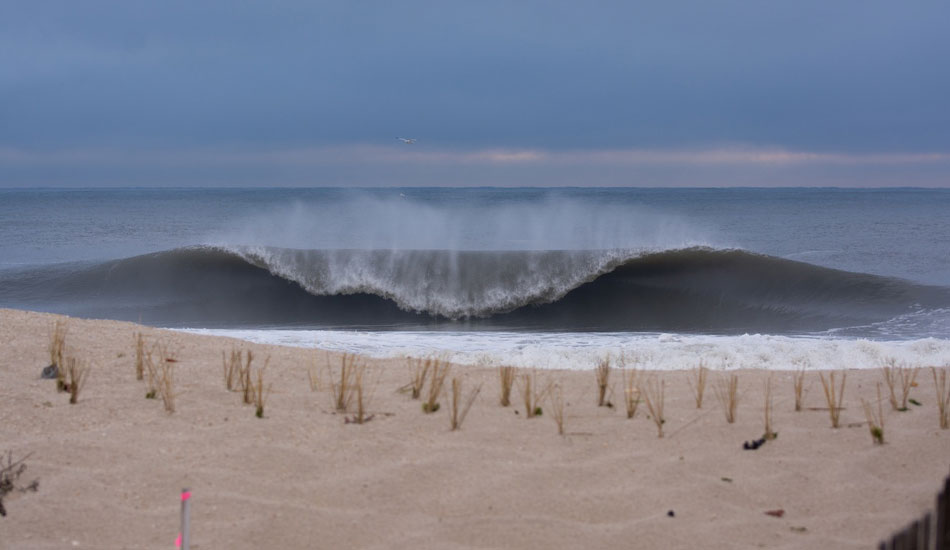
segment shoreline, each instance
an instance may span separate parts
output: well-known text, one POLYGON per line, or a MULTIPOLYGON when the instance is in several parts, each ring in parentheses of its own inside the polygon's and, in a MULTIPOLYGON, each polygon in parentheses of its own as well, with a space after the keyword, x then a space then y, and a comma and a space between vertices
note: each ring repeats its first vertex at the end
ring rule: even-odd
POLYGON ((840 429, 831 429, 825 405, 817 373, 808 371, 804 412, 793 412, 792 371, 739 369, 739 418, 728 425, 712 388, 719 373, 711 372, 702 409, 697 410, 684 371, 662 371, 666 389, 664 437, 660 440, 643 404, 632 421, 623 413, 621 376, 614 372, 613 408, 597 407, 594 374, 588 370, 538 370, 538 378, 564 388, 566 436, 559 436, 547 402, 542 417, 526 419, 516 392, 512 407, 499 407, 497 372, 493 368, 453 366, 466 388, 483 388, 460 431, 450 431, 445 396, 439 412, 423 415, 419 403, 396 391, 410 381, 404 360, 364 358, 373 379, 369 424, 350 425, 334 411, 328 391, 311 391, 308 370, 338 363, 341 354, 151 328, 120 321, 68 319, 67 350, 93 364, 76 406, 38 374, 49 362, 48 329, 57 315, 0 309, 0 450, 29 456, 27 477, 40 479, 39 492, 7 497, 3 545, 18 548, 80 547, 141 548, 172 544, 178 528, 178 490, 192 489, 192 544, 204 548, 326 547, 550 548, 619 545, 666 547, 868 548, 929 509, 950 467, 950 430, 939 430, 931 372, 922 368, 910 395, 923 404, 903 413, 885 409, 885 446, 872 444, 859 399, 875 399, 879 369, 849 370, 840 429), (135 379, 133 333, 140 330, 149 341, 163 340, 176 356, 176 412, 167 414, 159 402, 144 399, 143 383, 135 379), (223 386, 221 355, 234 347, 253 350, 260 361, 270 357, 265 376, 272 389, 262 419, 223 386), (772 376, 774 428, 780 436, 756 451, 742 451, 742 443, 762 435, 765 379, 772 376), (781 519, 764 514, 774 508, 786 511, 781 519))

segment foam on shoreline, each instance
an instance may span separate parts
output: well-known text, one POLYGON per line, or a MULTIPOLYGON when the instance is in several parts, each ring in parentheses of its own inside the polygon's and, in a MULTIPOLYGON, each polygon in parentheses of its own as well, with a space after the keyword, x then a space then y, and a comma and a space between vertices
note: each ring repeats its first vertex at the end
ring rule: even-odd
POLYGON ((753 368, 775 370, 860 368, 879 368, 889 357, 911 365, 938 366, 950 364, 950 340, 931 338, 901 341, 875 341, 863 339, 835 339, 815 337, 792 337, 756 334, 735 336, 693 335, 653 333, 579 333, 470 331, 460 332, 408 331, 185 329, 186 332, 232 337, 257 343, 321 349, 360 354, 377 358, 391 358, 409 355, 439 355, 459 364, 480 365, 508 364, 515 366, 571 370, 591 368, 604 356, 625 357, 628 363, 655 370, 679 370, 693 368, 700 357, 712 368, 753 368))

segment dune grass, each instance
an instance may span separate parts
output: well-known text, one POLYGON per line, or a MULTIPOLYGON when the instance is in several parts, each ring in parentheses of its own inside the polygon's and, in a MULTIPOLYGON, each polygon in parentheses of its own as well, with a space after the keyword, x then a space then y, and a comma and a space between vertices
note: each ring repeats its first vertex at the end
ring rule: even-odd
POLYGON ((431 374, 429 377, 429 385, 426 394, 426 398, 422 405, 422 409, 426 414, 437 412, 440 407, 439 399, 443 390, 444 383, 450 372, 451 363, 434 358, 431 367, 431 374))
POLYGON ((704 361, 701 360, 696 368, 690 370, 688 376, 687 380, 694 397, 697 410, 701 409, 703 401, 707 378, 708 373, 708 369, 705 365, 704 361))
POLYGON ((359 363, 353 371, 352 382, 353 391, 356 401, 356 410, 352 419, 347 419, 347 423, 363 424, 372 419, 372 415, 368 414, 368 404, 370 396, 366 383, 367 367, 365 363, 359 363))
MULTIPOLYGON (((243 384, 245 380, 243 373, 244 369, 243 362, 243 352, 239 349, 233 348, 227 356, 223 350, 222 354, 223 374, 226 390, 233 391, 243 384)), ((252 360, 252 354, 249 350, 247 353, 248 366, 252 360)))
POLYGON ((253 404, 255 407, 255 414, 257 418, 263 418, 266 400, 270 392, 271 387, 269 384, 265 389, 264 378, 265 372, 269 363, 269 356, 265 360, 264 365, 257 370, 256 382, 253 387, 253 404))
POLYGON ((835 386, 835 380, 836 372, 830 372, 827 380, 823 373, 819 373, 820 378, 828 407, 832 428, 839 428, 840 413, 843 408, 842 406, 846 383, 847 371, 840 371, 842 375, 841 380, 840 388, 835 386))
POLYGON ((238 373, 239 383, 242 394, 243 403, 249 405, 254 403, 255 397, 255 393, 253 379, 253 369, 252 364, 254 356, 250 350, 247 350, 246 361, 238 373))
POLYGON ((498 368, 500 383, 500 404, 502 407, 506 407, 510 406, 510 401, 511 391, 515 380, 515 376, 517 371, 515 367, 511 366, 499 366, 498 368))
POLYGON ((526 418, 532 418, 543 414, 541 404, 551 390, 552 384, 548 382, 542 385, 538 383, 536 373, 533 369, 520 375, 521 392, 525 408, 526 418))
POLYGON ((360 366, 357 362, 357 357, 350 354, 344 353, 341 358, 339 371, 337 373, 332 366, 328 361, 327 367, 329 374, 331 394, 334 408, 338 412, 344 412, 348 411, 354 394, 354 380, 356 373, 360 366))
POLYGON ((321 379, 319 367, 316 361, 307 367, 308 374, 308 381, 311 392, 318 392, 322 390, 323 386, 322 379, 321 379))
POLYGON ((50 358, 50 366, 54 368, 57 391, 63 392, 67 391, 66 370, 64 360, 66 344, 65 344, 68 327, 65 320, 60 319, 50 325, 48 350, 50 358))
POLYGON ((735 422, 737 415, 737 409, 739 396, 738 391, 738 383, 739 379, 738 374, 734 374, 727 375, 723 375, 718 378, 714 388, 715 393, 723 409, 727 422, 731 424, 735 422))
POLYGON ((637 385, 638 380, 641 372, 636 367, 627 369, 626 367, 621 370, 624 392, 624 401, 627 418, 631 419, 635 417, 640 402, 641 392, 637 385))
POLYGON ((914 386, 919 369, 919 367, 911 367, 901 363, 899 364, 895 358, 889 358, 885 361, 885 365, 881 367, 883 378, 889 390, 889 399, 893 409, 899 411, 906 411, 910 389, 914 386), (897 395, 898 389, 900 393, 900 400, 898 400, 897 395))
POLYGON ((658 438, 664 438, 663 426, 665 421, 663 413, 665 402, 665 381, 660 377, 654 376, 645 384, 643 393, 650 415, 657 428, 658 438))
POLYGON ((881 389, 879 381, 877 384, 877 411, 875 412, 871 404, 866 401, 862 398, 861 401, 872 440, 876 444, 884 444, 884 418, 882 406, 881 389))
POLYGON ((143 360, 145 370, 147 386, 146 398, 151 399, 158 398, 162 400, 165 411, 170 414, 175 412, 175 366, 178 361, 163 342, 156 342, 151 348, 144 351, 143 360))
POLYGON ((777 433, 773 430, 772 419, 773 400, 772 399, 772 375, 770 372, 766 378, 764 396, 764 432, 763 439, 770 440, 777 438, 777 433))
POLYGON ((559 436, 565 436, 565 404, 563 396, 563 390, 560 384, 554 384, 551 399, 552 416, 557 426, 559 436))
POLYGON ((481 389, 481 383, 470 392, 464 396, 462 390, 462 381, 457 378, 453 378, 451 386, 450 415, 450 427, 453 432, 460 429, 468 413, 475 401, 481 389))
POLYGON ((50 365, 54 365, 58 367, 64 367, 63 361, 65 353, 65 341, 68 330, 68 326, 65 320, 60 319, 55 321, 50 327, 48 350, 50 358, 50 365))
POLYGON ((946 429, 950 428, 950 384, 948 384, 948 372, 950 372, 950 365, 939 369, 931 367, 935 387, 939 418, 939 424, 941 429, 946 429))
POLYGON ((424 387, 427 375, 432 365, 433 360, 429 358, 424 359, 407 357, 407 364, 410 376, 410 382, 408 386, 410 390, 412 399, 416 400, 420 399, 422 391, 424 387))
POLYGON ((794 404, 795 410, 796 412, 800 412, 803 407, 803 393, 806 369, 803 365, 799 370, 793 373, 794 404))
POLYGON ((62 368, 66 373, 66 390, 70 395, 69 404, 76 404, 78 401, 78 397, 88 378, 89 370, 88 364, 84 361, 70 356, 65 359, 65 367, 62 368))
POLYGON ((134 332, 135 352, 135 359, 134 364, 136 379, 140 381, 144 379, 144 368, 145 346, 144 335, 140 332, 134 332))
POLYGON ((606 399, 606 395, 609 383, 611 368, 611 360, 609 354, 599 361, 594 370, 598 392, 598 406, 601 407, 608 405, 608 401, 606 399))

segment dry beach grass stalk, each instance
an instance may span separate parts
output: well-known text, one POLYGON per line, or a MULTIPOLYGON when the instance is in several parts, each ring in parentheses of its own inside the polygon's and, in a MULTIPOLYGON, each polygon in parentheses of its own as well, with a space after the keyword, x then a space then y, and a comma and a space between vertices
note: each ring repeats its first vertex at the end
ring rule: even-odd
POLYGON ((439 401, 445 381, 450 371, 451 364, 446 361, 435 359, 432 362, 429 386, 426 399, 422 406, 422 410, 426 413, 433 413, 439 410, 440 406, 439 401))
POLYGON ((136 380, 140 381, 144 379, 144 366, 145 348, 144 335, 140 332, 134 332, 135 350, 135 360, 134 365, 136 376, 136 380))
POLYGON ((411 390, 411 398, 415 400, 419 399, 425 383, 427 375, 432 365, 432 359, 428 358, 424 359, 407 357, 407 361, 410 377, 409 389, 411 390))
POLYGON ((88 378, 89 368, 85 361, 72 357, 65 358, 66 384, 66 389, 70 395, 69 404, 75 404, 78 402, 78 396, 88 378))
POLYGON ((598 391, 598 406, 602 407, 606 405, 606 394, 608 386, 611 369, 611 361, 609 356, 606 356, 598 362, 594 370, 598 391))
POLYGON ((915 381, 920 367, 910 367, 904 364, 899 364, 895 358, 888 358, 885 362, 881 369, 886 385, 888 386, 890 402, 894 410, 901 411, 906 411, 909 393, 911 388, 915 385, 915 381), (898 386, 901 397, 899 401, 896 394, 898 386))
POLYGON ((773 417, 772 412, 772 392, 771 388, 772 376, 770 372, 766 379, 764 397, 765 395, 764 410, 764 433, 763 437, 768 440, 774 439, 777 435, 773 430, 772 421, 773 417))
POLYGON ((663 414, 665 398, 665 382, 661 377, 654 375, 647 383, 644 388, 643 394, 651 417, 657 428, 658 438, 664 437, 663 427, 665 420, 663 414))
POLYGON ((950 428, 950 384, 948 384, 948 372, 950 372, 950 365, 939 369, 931 367, 935 387, 939 418, 939 424, 941 429, 946 429, 950 428))
POLYGON ((640 401, 640 393, 637 383, 640 374, 639 369, 635 368, 625 368, 621 369, 624 392, 624 401, 627 418, 630 419, 634 418, 640 401))
POLYGON ((803 366, 793 373, 793 382, 795 411, 800 412, 803 407, 803 395, 805 376, 806 371, 804 366, 803 366))
POLYGON ((697 409, 701 409, 702 405, 708 372, 708 369, 705 365, 704 361, 701 360, 696 368, 690 370, 687 380, 693 393, 697 409))
POLYGON ((835 386, 835 372, 830 372, 827 380, 822 372, 819 374, 827 404, 832 427, 837 429, 839 426, 840 413, 843 408, 842 406, 845 389, 847 375, 847 371, 841 371, 841 380, 840 389, 835 386))
POLYGON ((499 366, 498 370, 500 382, 500 405, 507 408, 510 404, 511 391, 514 383, 516 372, 516 368, 512 366, 499 366))
POLYGON ((450 426, 452 431, 459 430, 481 389, 480 384, 466 396, 462 396, 462 382, 457 378, 452 378, 450 426))
POLYGON ((736 419, 738 400, 738 374, 731 374, 727 376, 720 376, 714 388, 717 397, 723 409, 726 419, 729 424, 734 423, 736 419))
POLYGON ((877 412, 872 408, 871 404, 866 401, 862 398, 861 401, 872 440, 876 444, 884 444, 884 418, 882 406, 881 391, 880 383, 877 383, 877 412))
POLYGON ((552 393, 551 400, 552 416, 557 426, 558 434, 562 436, 565 435, 565 404, 563 396, 563 390, 560 384, 555 384, 552 393))
POLYGON ((525 407, 526 418, 532 418, 542 414, 541 404, 547 395, 551 390, 552 386, 550 381, 543 385, 538 383, 536 373, 533 369, 520 375, 520 379, 522 396, 525 407))

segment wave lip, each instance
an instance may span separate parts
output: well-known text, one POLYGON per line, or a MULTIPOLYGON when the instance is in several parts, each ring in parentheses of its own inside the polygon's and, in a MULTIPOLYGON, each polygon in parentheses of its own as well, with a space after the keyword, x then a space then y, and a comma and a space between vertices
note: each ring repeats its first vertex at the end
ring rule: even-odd
MULTIPOLYGON (((135 320, 168 326, 245 327, 413 327, 470 329, 651 331, 725 333, 791 333, 816 332, 855 327, 887 326, 888 320, 900 318, 902 335, 919 336, 921 320, 950 310, 950 289, 919 285, 903 280, 837 270, 734 249, 691 248, 667 250, 507 251, 406 250, 304 250, 256 246, 209 247, 200 245, 95 264, 64 264, 36 268, 0 271, 0 305, 81 315, 135 320)), ((947 326, 939 318, 934 326, 947 326)))

